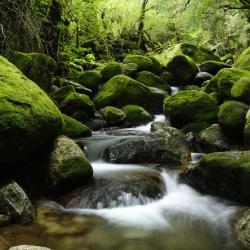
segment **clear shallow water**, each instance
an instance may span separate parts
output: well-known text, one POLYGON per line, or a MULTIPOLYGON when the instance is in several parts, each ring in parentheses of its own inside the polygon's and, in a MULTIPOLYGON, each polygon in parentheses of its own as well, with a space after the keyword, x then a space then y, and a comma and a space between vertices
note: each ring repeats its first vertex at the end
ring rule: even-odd
MULTIPOLYGON (((103 133, 96 133, 91 139, 84 139, 88 148, 88 156, 92 162, 96 182, 101 177, 108 180, 123 178, 128 178, 138 173, 145 174, 158 173, 164 187, 164 194, 162 198, 141 200, 140 194, 137 196, 125 191, 118 199, 123 202, 111 203, 109 208, 90 209, 70 208, 66 209, 54 202, 44 201, 38 205, 38 216, 35 223, 27 227, 13 226, 0 230, 0 249, 9 249, 5 247, 17 244, 36 244, 46 246, 56 250, 158 250, 239 250, 243 249, 237 242, 233 229, 233 220, 240 208, 235 205, 210 196, 203 195, 186 185, 177 183, 178 170, 163 169, 153 165, 113 164, 103 162, 100 158, 106 146, 114 143, 129 136, 116 136, 103 133)), ((150 124, 132 129, 148 133, 150 129, 150 124)), ((201 154, 192 153, 192 162, 196 162, 201 158, 201 154)), ((155 119, 165 120, 161 115, 155 119)))

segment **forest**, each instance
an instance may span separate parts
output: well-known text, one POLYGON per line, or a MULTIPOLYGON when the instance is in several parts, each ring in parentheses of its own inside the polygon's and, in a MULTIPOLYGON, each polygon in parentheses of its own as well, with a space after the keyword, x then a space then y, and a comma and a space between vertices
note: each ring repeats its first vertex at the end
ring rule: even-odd
POLYGON ((250 0, 0 0, 0 235, 0 250, 234 250, 250 250, 250 0))

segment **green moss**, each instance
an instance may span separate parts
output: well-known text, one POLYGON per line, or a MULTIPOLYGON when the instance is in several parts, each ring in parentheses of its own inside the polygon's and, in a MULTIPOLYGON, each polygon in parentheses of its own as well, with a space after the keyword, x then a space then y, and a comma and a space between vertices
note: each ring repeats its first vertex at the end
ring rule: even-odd
POLYGON ((198 67, 193 60, 189 57, 182 55, 177 55, 179 56, 175 56, 167 65, 167 70, 172 74, 175 79, 176 83, 180 85, 189 85, 190 83, 199 71, 198 67))
POLYGON ((32 53, 28 54, 19 52, 12 52, 9 56, 9 60, 14 64, 31 80, 38 84, 43 90, 47 91, 51 88, 52 78, 55 72, 56 68, 56 64, 54 60, 50 57, 46 55, 38 53, 32 53))
POLYGON ((170 93, 171 92, 171 88, 170 85, 159 77, 148 71, 143 71, 139 73, 138 73, 136 77, 136 80, 146 85, 151 87, 155 87, 161 89, 170 93))
POLYGON ((92 133, 90 129, 85 125, 78 121, 64 114, 63 113, 63 118, 64 124, 62 132, 62 134, 66 135, 67 137, 74 138, 88 137, 92 135, 92 133))
POLYGON ((102 82, 102 77, 100 73, 96 71, 87 71, 82 73, 77 81, 79 83, 85 87, 86 87, 93 90, 93 89, 95 90, 102 82))
POLYGON ((130 55, 126 56, 123 62, 124 63, 133 63, 137 64, 138 68, 138 71, 144 71, 142 70, 150 71, 152 68, 153 64, 151 59, 147 57, 139 55, 130 55))
POLYGON ((101 74, 104 81, 105 82, 109 80, 113 77, 117 75, 123 74, 123 68, 121 64, 116 62, 112 62, 108 64, 102 69, 101 74))
POLYGON ((188 124, 181 128, 181 131, 186 134, 187 133, 192 132, 196 134, 205 129, 209 127, 210 125, 209 123, 205 122, 191 122, 193 123, 188 123, 188 124))
POLYGON ((227 134, 230 137, 238 139, 241 139, 243 136, 244 127, 246 122, 246 115, 248 111, 249 107, 249 106, 243 103, 235 101, 225 101, 220 107, 218 115, 218 119, 219 123, 223 129, 227 134))
POLYGON ((250 105, 250 77, 244 77, 239 80, 240 81, 235 82, 231 90, 231 95, 233 99, 240 101, 249 105, 250 105))
POLYGON ((250 71, 250 47, 246 48, 248 49, 245 49, 236 61, 234 65, 235 68, 238 68, 250 71))
POLYGON ((118 124, 124 120, 126 116, 126 115, 122 110, 115 107, 110 106, 106 106, 106 107, 101 109, 100 112, 105 120, 106 121, 110 124, 118 124))
POLYGON ((123 70, 124 74, 130 77, 134 77, 137 73, 138 71, 138 67, 136 63, 123 63, 123 70))
POLYGON ((42 147, 51 141, 53 137, 57 135, 60 131, 62 126, 62 121, 60 112, 53 102, 40 88, 21 73, 15 66, 8 62, 8 60, 0 56, 0 139, 1 143, 0 156, 0 163, 10 163, 28 155, 42 147))
POLYGON ((231 98, 231 89, 235 83, 244 77, 250 77, 250 72, 245 70, 229 68, 227 68, 219 71, 217 75, 209 81, 209 83, 205 86, 204 86, 203 90, 207 93, 215 92, 219 94, 222 99, 227 98, 231 98))
POLYGON ((173 96, 167 97, 164 101, 163 109, 165 114, 170 120, 171 124, 179 128, 191 122, 205 122, 212 123, 217 120, 217 106, 214 99, 207 94, 201 91, 191 90, 189 91, 182 91, 177 94, 173 96))
POLYGON ((201 72, 207 72, 213 75, 216 75, 221 69, 226 68, 231 68, 231 66, 222 62, 210 60, 205 62, 200 65, 199 66, 201 72))
POLYGON ((152 115, 143 108, 137 105, 126 105, 128 106, 124 106, 122 109, 126 115, 126 119, 131 126, 136 126, 140 125, 145 124, 152 121, 153 119, 152 115))
POLYGON ((162 72, 162 68, 163 68, 159 61, 154 57, 152 56, 148 56, 149 60, 150 58, 152 62, 152 67, 151 69, 152 73, 156 74, 160 74, 162 72))
POLYGON ((87 114, 92 115, 94 112, 94 105, 93 103, 88 96, 84 94, 80 94, 75 92, 72 92, 61 102, 59 106, 62 111, 68 115, 71 115, 78 111, 84 110, 87 114))

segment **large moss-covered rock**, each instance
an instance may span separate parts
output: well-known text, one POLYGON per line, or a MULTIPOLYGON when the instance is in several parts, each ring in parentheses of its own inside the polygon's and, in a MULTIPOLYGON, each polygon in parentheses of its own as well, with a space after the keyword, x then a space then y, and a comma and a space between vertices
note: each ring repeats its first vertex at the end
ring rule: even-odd
POLYGON ((146 85, 151 87, 155 87, 163 90, 168 92, 169 93, 171 92, 171 88, 169 84, 159 77, 152 73, 148 71, 141 71, 143 72, 139 72, 136 77, 136 80, 146 85))
POLYGON ((129 104, 135 104, 144 107, 146 110, 158 113, 162 112, 162 101, 168 94, 164 91, 154 88, 149 87, 143 84, 124 75, 120 75, 114 77, 104 84, 100 90, 97 94, 94 99, 95 105, 96 103, 97 108, 102 108, 106 106, 114 106, 120 108, 129 104))
POLYGON ((236 61, 234 65, 235 68, 241 68, 239 69, 249 70, 250 72, 250 47, 246 48, 248 49, 245 49, 236 61))
POLYGON ((167 69, 174 77, 177 84, 182 85, 188 85, 194 78, 199 71, 198 67, 195 63, 190 57, 182 55, 177 55, 179 56, 175 56, 172 60, 171 59, 167 65, 167 69))
POLYGON ((52 99, 53 99, 59 106, 61 102, 68 96, 72 93, 75 93, 75 89, 71 86, 65 86, 61 88, 55 89, 51 94, 52 99))
POLYGON ((163 68, 161 64, 156 58, 152 56, 148 56, 149 60, 150 58, 152 62, 152 65, 151 72, 155 74, 159 74, 161 73, 163 68))
POLYGON ((10 223, 15 223, 26 224, 32 222, 35 216, 35 211, 29 199, 23 190, 17 183, 13 181, 10 181, 5 183, 0 186, 0 214, 6 215, 10 217, 10 223))
POLYGON ((135 63, 123 63, 122 66, 123 66, 123 70, 124 74, 128 76, 133 78, 134 77, 135 77, 138 71, 138 65, 135 63))
POLYGON ((50 155, 49 162, 49 168, 48 179, 46 179, 48 186, 54 189, 58 189, 61 186, 71 185, 75 185, 79 181, 83 180, 87 180, 91 178, 93 174, 93 170, 91 165, 78 145, 72 140, 64 136, 60 136, 55 140, 52 151, 50 155))
POLYGON ((218 115, 218 120, 220 125, 225 132, 229 137, 237 139, 241 139, 243 138, 244 128, 246 121, 246 115, 248 111, 249 107, 249 106, 243 103, 235 101, 225 101, 220 107, 218 115))
POLYGON ((92 135, 92 133, 90 129, 85 125, 71 117, 68 116, 64 114, 62 115, 64 123, 62 133, 64 135, 71 138, 75 138, 88 137, 92 135))
POLYGON ((144 124, 149 122, 153 120, 153 118, 151 114, 149 113, 143 108, 137 105, 128 105, 122 108, 122 109, 126 115, 126 119, 128 123, 132 126, 136 126, 144 124))
POLYGON ((222 151, 227 151, 231 149, 232 149, 231 143, 227 136, 225 135, 220 126, 221 125, 215 124, 213 124, 213 125, 206 129, 201 131, 199 134, 199 144, 203 152, 208 153, 222 151))
POLYGON ((56 64, 54 60, 50 57, 46 55, 38 53, 29 53, 13 52, 8 57, 10 61, 11 62, 17 66, 22 72, 24 74, 31 80, 38 84, 43 90, 47 91, 50 89, 52 81, 52 77, 55 73, 56 68, 56 64))
POLYGON ((88 88, 92 90, 96 90, 98 86, 102 83, 102 77, 100 73, 94 70, 95 71, 87 71, 82 73, 77 80, 77 82, 84 86, 84 87, 88 88))
POLYGON ((242 78, 245 77, 250 77, 250 72, 245 70, 239 69, 230 68, 227 68, 220 70, 217 75, 210 80, 207 85, 204 86, 204 91, 208 93, 216 92, 220 97, 221 99, 230 98, 231 98, 231 90, 234 84, 242 78))
POLYGON ((105 82, 109 80, 113 77, 117 75, 123 74, 123 67, 120 63, 114 62, 112 62, 108 64, 101 70, 101 74, 104 81, 105 82))
POLYGON ((199 164, 185 172, 181 174, 180 178, 183 182, 187 183, 201 191, 207 193, 223 197, 246 205, 250 205, 250 198, 249 194, 250 190, 250 151, 229 151, 227 152, 218 152, 205 155, 201 160, 199 164))
POLYGON ((181 164, 187 164, 190 158, 190 151, 184 134, 183 134, 178 130, 172 127, 164 127, 164 129, 158 130, 151 134, 144 137, 135 138, 122 140, 120 142, 107 147, 104 153, 104 159, 109 162, 116 163, 132 163, 137 164, 144 163, 159 163, 166 164, 168 163, 180 165, 181 164))
POLYGON ((72 92, 61 102, 59 106, 63 113, 64 113, 71 116, 77 112, 82 111, 87 114, 85 115, 87 116, 92 116, 94 113, 94 105, 93 103, 88 96, 84 94, 80 94, 75 92, 72 92))
POLYGON ((216 61, 206 61, 199 65, 199 66, 201 72, 205 72, 209 73, 213 75, 216 75, 221 69, 226 68, 230 68, 232 67, 228 64, 222 62, 216 61))
POLYGON ((188 123, 193 122, 205 122, 212 123, 217 120, 217 106, 215 100, 207 94, 201 91, 191 90, 182 91, 175 95, 165 98, 163 107, 165 115, 170 119, 172 125, 180 128, 188 123))
POLYGON ((238 218, 236 223, 235 226, 236 231, 238 240, 239 240, 244 247, 246 247, 246 249, 250 249, 250 210, 249 208, 238 218))
POLYGON ((62 125, 62 120, 60 112, 53 102, 38 86, 27 78, 12 64, 6 59, 0 56, 0 143, 0 165, 17 161, 44 146, 54 138, 61 129, 62 125))
POLYGON ((139 55, 130 55, 126 56, 123 62, 123 63, 127 64, 128 63, 133 63, 137 64, 138 68, 138 71, 151 71, 152 69, 153 63, 151 59, 145 56, 139 55))
POLYGON ((236 82, 234 84, 231 90, 231 95, 233 99, 240 101, 249 105, 250 105, 250 77, 244 77, 242 78, 236 82))
POLYGON ((109 124, 118 124, 126 119, 126 114, 121 109, 114 107, 110 106, 106 106, 105 108, 100 109, 100 113, 101 113, 105 121, 109 124))

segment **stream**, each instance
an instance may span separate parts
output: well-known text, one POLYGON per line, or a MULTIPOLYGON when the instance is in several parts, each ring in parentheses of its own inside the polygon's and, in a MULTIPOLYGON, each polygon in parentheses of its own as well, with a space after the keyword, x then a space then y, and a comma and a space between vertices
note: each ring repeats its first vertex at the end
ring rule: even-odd
MULTIPOLYGON (((238 250, 243 249, 237 241, 233 229, 234 218, 241 208, 235 204, 210 196, 201 194, 185 184, 178 184, 178 171, 167 166, 152 165, 112 164, 102 161, 102 155, 106 147, 115 143, 124 138, 142 136, 150 132, 151 123, 146 125, 131 129, 122 129, 114 131, 94 132, 92 137, 81 139, 86 148, 86 154, 93 166, 95 183, 93 185, 95 204, 90 203, 94 208, 85 209, 80 196, 72 199, 71 203, 67 202, 67 206, 63 206, 53 201, 42 201, 38 203, 38 215, 34 224, 26 227, 15 225, 0 230, 0 249, 4 249, 5 242, 1 241, 1 237, 7 241, 17 244, 34 244, 46 246, 56 250, 171 250, 238 250), (155 180, 155 191, 151 194, 149 180, 155 180)), ((199 161, 201 154, 192 153, 192 163, 199 161)), ((155 121, 165 121, 164 115, 155 116, 155 121)), ((82 195, 80 190, 78 195, 82 195)))

